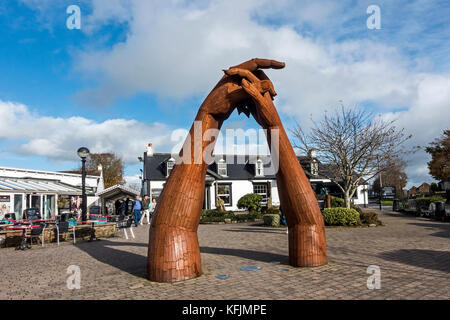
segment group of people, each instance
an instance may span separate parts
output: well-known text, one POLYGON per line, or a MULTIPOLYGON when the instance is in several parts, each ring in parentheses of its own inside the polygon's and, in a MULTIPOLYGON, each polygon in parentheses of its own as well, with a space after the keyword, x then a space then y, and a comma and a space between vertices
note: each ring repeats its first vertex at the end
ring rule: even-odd
POLYGON ((154 197, 150 202, 150 197, 147 195, 145 195, 143 201, 140 196, 136 196, 136 198, 133 202, 131 208, 131 212, 129 212, 129 207, 130 199, 128 198, 125 200, 117 200, 115 204, 116 211, 120 216, 124 216, 128 215, 132 213, 134 217, 134 222, 136 227, 143 224, 145 217, 147 220, 147 224, 150 224, 151 218, 156 207, 156 200, 154 197))

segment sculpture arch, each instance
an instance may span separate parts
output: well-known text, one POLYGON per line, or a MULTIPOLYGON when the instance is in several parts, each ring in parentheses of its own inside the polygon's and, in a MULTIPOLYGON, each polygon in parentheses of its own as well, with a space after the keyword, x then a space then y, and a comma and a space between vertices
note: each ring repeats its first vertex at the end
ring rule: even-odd
POLYGON ((326 245, 324 224, 321 212, 309 182, 300 165, 272 101, 275 91, 269 79, 260 69, 265 68, 282 69, 285 63, 263 59, 253 59, 234 67, 230 68, 201 105, 187 138, 180 153, 183 162, 175 165, 162 192, 150 227, 149 236, 147 271, 149 280, 160 282, 173 282, 194 278, 202 274, 200 251, 197 234, 202 209, 207 163, 203 161, 203 153, 208 146, 211 148, 211 142, 202 140, 204 132, 208 130, 220 130, 223 123, 236 108, 248 115, 251 113, 262 127, 269 130, 267 137, 271 155, 278 155, 279 168, 276 176, 281 205, 288 224, 289 234, 289 263, 293 266, 318 266, 326 263, 326 245), (271 146, 271 128, 279 131, 279 142, 277 146, 271 146), (196 131, 201 126, 201 137, 196 131), (186 150, 192 151, 187 155, 186 150))

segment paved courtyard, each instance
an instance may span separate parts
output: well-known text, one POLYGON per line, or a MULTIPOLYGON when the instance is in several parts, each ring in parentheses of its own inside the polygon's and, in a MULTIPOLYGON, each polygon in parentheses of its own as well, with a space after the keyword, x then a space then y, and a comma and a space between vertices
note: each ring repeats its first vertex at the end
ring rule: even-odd
POLYGON ((2 275, 0 290, 0 299, 200 299, 450 299, 450 224, 404 216, 398 213, 384 213, 379 216, 387 226, 372 228, 326 228, 329 264, 314 268, 294 268, 288 265, 287 247, 288 243, 284 229, 259 227, 254 224, 200 225, 199 234, 204 274, 198 278, 173 284, 148 282, 145 277, 148 226, 138 227, 135 240, 126 240, 121 237, 106 239, 93 243, 84 242, 74 245, 65 243, 59 247, 52 245, 42 248, 35 246, 30 250, 23 252, 12 248, 0 249, 0 268, 2 275), (81 271, 81 289, 69 290, 66 284, 67 268, 71 265, 78 265, 81 271), (372 290, 367 289, 368 265, 378 265, 381 271, 381 288, 372 290), (259 266, 261 270, 241 272, 240 267, 259 266), (229 275, 226 279, 215 278, 221 274, 229 275), (270 264, 276 260, 281 264, 270 264), (278 269, 288 269, 284 273, 278 269))

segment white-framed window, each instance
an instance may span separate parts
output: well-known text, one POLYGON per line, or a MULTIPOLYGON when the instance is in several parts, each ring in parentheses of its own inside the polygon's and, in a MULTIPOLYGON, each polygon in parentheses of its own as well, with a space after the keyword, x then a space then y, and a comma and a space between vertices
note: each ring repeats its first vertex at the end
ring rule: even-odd
POLYGON ((166 175, 168 178, 175 165, 175 159, 171 158, 167 161, 166 166, 166 175))
POLYGON ((232 187, 231 183, 223 184, 225 183, 219 183, 217 189, 217 197, 221 198, 226 206, 232 206, 232 187))
POLYGON ((224 159, 221 159, 217 164, 217 168, 218 172, 217 173, 222 176, 227 176, 227 165, 224 159))
POLYGON ((258 194, 262 196, 262 200, 261 202, 263 205, 267 203, 268 195, 269 197, 268 190, 268 184, 266 183, 254 183, 253 186, 253 193, 258 194))
POLYGON ((264 176, 264 168, 263 163, 261 159, 260 160, 259 158, 255 164, 255 175, 258 176, 264 176))

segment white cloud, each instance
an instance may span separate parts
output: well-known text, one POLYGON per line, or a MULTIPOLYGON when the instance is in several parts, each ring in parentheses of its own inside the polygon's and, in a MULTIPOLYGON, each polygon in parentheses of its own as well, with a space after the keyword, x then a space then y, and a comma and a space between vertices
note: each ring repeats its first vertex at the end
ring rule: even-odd
POLYGON ((147 124, 133 120, 115 119, 99 122, 80 117, 60 118, 43 116, 31 111, 26 105, 10 102, 0 101, 0 139, 16 143, 10 151, 25 155, 37 155, 59 160, 77 160, 76 150, 81 146, 86 146, 94 153, 109 152, 114 152, 123 157, 126 164, 132 164, 138 162, 137 157, 142 155, 147 144, 152 142, 156 150, 170 150, 170 138, 171 130, 167 125, 159 123, 147 124))
MULTIPOLYGON (((399 118, 398 124, 414 135, 414 145, 424 145, 433 140, 448 126, 449 92, 450 75, 441 71, 441 75, 423 72, 429 63, 424 54, 428 55, 435 64, 433 57, 445 55, 449 48, 442 39, 448 39, 448 31, 426 28, 430 25, 444 25, 446 16, 437 6, 421 0, 400 4, 382 3, 382 13, 384 36, 379 33, 368 33, 365 24, 367 4, 344 1, 342 5, 328 1, 319 5, 314 1, 279 0, 275 3, 267 0, 165 1, 116 0, 111 1, 92 0, 92 15, 86 16, 84 31, 90 33, 105 24, 128 22, 128 28, 125 41, 103 50, 84 49, 75 56, 75 70, 89 74, 99 81, 99 87, 80 92, 77 97, 79 101, 96 105, 111 103, 115 98, 140 92, 151 92, 163 97, 182 98, 207 93, 221 76, 222 69, 253 57, 266 57, 285 61, 288 66, 282 71, 269 71, 278 93, 277 105, 282 114, 292 116, 305 126, 310 115, 317 119, 323 115, 324 110, 334 108, 340 99, 347 105, 371 103, 390 116, 399 118), (422 53, 417 57, 404 55, 411 48, 422 53), (361 29, 348 21, 361 19, 361 29), (278 21, 277 26, 266 23, 270 19, 278 21), (429 49, 438 44, 440 49, 433 52, 429 49), (354 38, 355 30, 364 36, 354 38), (425 13, 427 19, 420 19, 425 13)), ((431 179, 426 173, 427 154, 420 152, 409 159, 408 173, 412 184, 431 179)), ((34 138, 25 148, 41 151, 42 142, 34 138)), ((54 141, 46 146, 50 149, 58 148, 60 144, 54 141)), ((112 124, 106 121, 103 126, 109 128, 112 124)), ((112 144, 105 138, 107 147, 112 144)), ((35 4, 37 0, 25 0, 35 4)))

